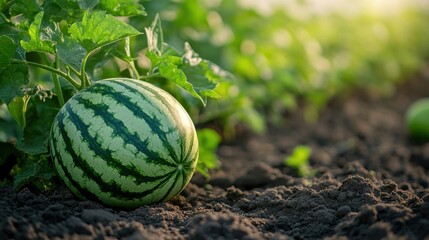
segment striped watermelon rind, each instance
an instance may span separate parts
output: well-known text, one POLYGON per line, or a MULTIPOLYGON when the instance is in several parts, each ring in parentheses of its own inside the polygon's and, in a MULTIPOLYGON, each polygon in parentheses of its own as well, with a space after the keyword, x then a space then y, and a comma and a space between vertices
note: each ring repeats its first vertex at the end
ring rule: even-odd
POLYGON ((124 78, 99 81, 79 92, 65 104, 57 115, 51 129, 50 148, 55 167, 60 177, 72 192, 77 196, 83 199, 92 199, 114 207, 134 208, 146 204, 168 201, 182 191, 189 182, 195 169, 198 158, 198 142, 194 124, 185 110, 176 99, 162 89, 142 81, 124 78))

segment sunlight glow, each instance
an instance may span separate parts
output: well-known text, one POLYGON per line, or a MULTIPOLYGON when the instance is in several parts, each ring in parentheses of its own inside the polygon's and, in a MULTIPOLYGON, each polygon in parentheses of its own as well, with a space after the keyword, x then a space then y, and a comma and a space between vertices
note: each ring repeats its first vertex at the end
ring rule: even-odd
POLYGON ((367 0, 355 1, 333 0, 322 1, 318 0, 304 0, 300 1, 296 0, 267 0, 263 1, 255 0, 238 0, 240 5, 245 8, 252 8, 264 15, 269 15, 279 9, 283 9, 297 18, 305 18, 309 16, 328 14, 333 12, 348 15, 358 13, 362 11, 372 11, 378 14, 388 14, 396 12, 407 6, 416 6, 429 9, 429 4, 427 0, 367 0))

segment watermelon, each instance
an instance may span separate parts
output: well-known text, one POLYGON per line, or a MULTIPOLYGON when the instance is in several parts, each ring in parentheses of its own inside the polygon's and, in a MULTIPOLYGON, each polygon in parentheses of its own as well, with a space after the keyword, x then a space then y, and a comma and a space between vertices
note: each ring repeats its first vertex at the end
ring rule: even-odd
POLYGON ((190 117, 180 103, 165 91, 148 83, 131 79, 107 79, 96 82, 87 88, 79 92, 67 101, 56 116, 51 129, 49 145, 54 164, 59 176, 70 190, 77 196, 83 199, 95 200, 113 207, 133 208, 146 204, 168 201, 183 190, 190 180, 195 170, 198 158, 198 141, 194 125, 190 117))
POLYGON ((411 105, 408 109, 406 113, 406 124, 409 136, 414 140, 422 142, 429 142, 429 98, 422 98, 411 105))

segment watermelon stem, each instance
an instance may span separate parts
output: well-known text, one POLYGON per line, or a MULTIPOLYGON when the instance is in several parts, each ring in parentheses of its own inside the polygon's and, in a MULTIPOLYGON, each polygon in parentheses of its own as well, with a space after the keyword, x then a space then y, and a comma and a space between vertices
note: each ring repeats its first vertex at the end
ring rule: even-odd
MULTIPOLYGON (((60 107, 62 107, 65 103, 61 87, 59 79, 57 74, 53 73, 52 74, 53 80, 55 88, 59 103, 60 107)), ((59 69, 59 60, 57 56, 55 58, 55 68, 58 69, 59 69)))
POLYGON ((85 71, 86 65, 86 63, 89 57, 90 53, 90 52, 86 54, 82 62, 80 76, 81 80, 81 84, 79 89, 83 89, 86 88, 87 85, 90 85, 88 81, 87 80, 87 76, 85 71))
POLYGON ((155 73, 153 74, 152 74, 144 76, 141 76, 137 79, 143 80, 147 80, 152 78, 161 77, 161 74, 159 73, 155 73))
MULTIPOLYGON (((58 98, 58 102, 61 108, 64 104, 64 98, 62 92, 61 86, 59 81, 58 76, 56 73, 51 72, 51 73, 55 88, 55 92, 56 92, 58 98)), ((55 59, 54 62, 51 62, 49 58, 48 58, 46 54, 41 53, 39 54, 43 60, 47 65, 55 68, 56 69, 60 71, 59 66, 59 59, 57 55, 55 55, 55 59)))
POLYGON ((126 55, 130 60, 128 62, 131 68, 133 76, 136 79, 140 79, 140 75, 136 67, 134 60, 132 60, 130 48, 130 37, 126 37, 125 40, 125 49, 126 55))
POLYGON ((50 73, 54 73, 62 77, 68 81, 71 85, 78 89, 79 89, 79 83, 74 80, 71 76, 58 69, 45 65, 34 62, 27 61, 23 60, 14 59, 10 62, 13 64, 24 64, 40 68, 52 72, 50 73))

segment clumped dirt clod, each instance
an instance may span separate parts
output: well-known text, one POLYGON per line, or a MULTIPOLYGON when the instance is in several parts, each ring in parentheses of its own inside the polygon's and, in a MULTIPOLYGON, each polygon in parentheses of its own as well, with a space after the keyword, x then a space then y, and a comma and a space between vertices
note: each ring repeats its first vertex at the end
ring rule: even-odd
POLYGON ((111 209, 90 201, 79 201, 65 187, 44 194, 25 189, 15 194, 9 186, 0 186, 0 239, 137 239, 318 239, 322 238, 331 239, 423 239, 429 237, 429 144, 414 143, 407 138, 403 117, 407 107, 418 98, 429 96, 429 78, 419 77, 398 88, 398 93, 390 97, 376 97, 366 93, 360 93, 350 98, 334 100, 321 115, 317 123, 305 123, 298 113, 288 118, 284 126, 272 128, 263 136, 251 136, 220 148, 219 155, 223 168, 213 173, 209 188, 197 174, 184 191, 169 202, 145 206, 132 210, 111 209), (310 161, 315 176, 307 179, 298 177, 282 165, 283 158, 291 153, 294 147, 303 144, 310 146, 313 152, 310 161))

